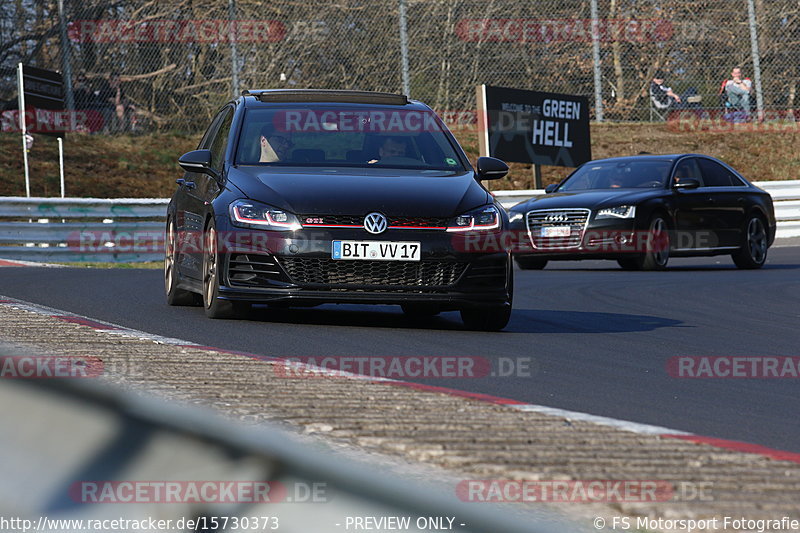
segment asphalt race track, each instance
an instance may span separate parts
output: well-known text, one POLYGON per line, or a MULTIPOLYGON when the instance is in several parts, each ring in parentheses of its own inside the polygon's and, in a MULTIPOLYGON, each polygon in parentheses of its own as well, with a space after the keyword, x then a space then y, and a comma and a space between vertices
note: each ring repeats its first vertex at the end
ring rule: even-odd
POLYGON ((672 356, 800 356, 800 247, 771 248, 767 265, 760 271, 738 271, 728 257, 671 260, 668 272, 624 272, 611 262, 556 262, 543 271, 517 271, 514 311, 510 325, 501 333, 464 332, 458 313, 447 313, 419 323, 405 317, 398 307, 349 305, 287 310, 255 308, 248 320, 224 321, 206 319, 200 307, 180 308, 165 305, 161 270, 117 269, 110 270, 24 267, 0 269, 0 294, 153 333, 223 348, 274 356, 420 355, 529 356, 534 360, 531 378, 427 379, 425 383, 495 395, 545 405, 800 452, 800 425, 797 421, 799 379, 683 379, 671 377, 665 367, 672 356))

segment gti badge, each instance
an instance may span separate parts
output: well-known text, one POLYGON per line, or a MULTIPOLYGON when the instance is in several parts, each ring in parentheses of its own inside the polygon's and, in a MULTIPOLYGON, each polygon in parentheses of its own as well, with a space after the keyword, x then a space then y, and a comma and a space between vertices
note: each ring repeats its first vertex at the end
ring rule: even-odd
POLYGON ((388 224, 386 217, 380 213, 375 212, 367 215, 364 220, 364 227, 366 231, 372 234, 379 234, 387 230, 388 224))

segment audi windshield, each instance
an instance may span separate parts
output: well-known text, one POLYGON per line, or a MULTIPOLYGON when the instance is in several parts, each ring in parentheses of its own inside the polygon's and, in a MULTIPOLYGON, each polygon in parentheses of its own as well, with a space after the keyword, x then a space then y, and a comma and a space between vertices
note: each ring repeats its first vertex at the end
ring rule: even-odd
POLYGON ((587 190, 625 188, 652 188, 665 187, 672 164, 672 160, 648 159, 643 160, 609 161, 598 161, 588 163, 579 168, 558 187, 557 192, 569 192, 587 190))

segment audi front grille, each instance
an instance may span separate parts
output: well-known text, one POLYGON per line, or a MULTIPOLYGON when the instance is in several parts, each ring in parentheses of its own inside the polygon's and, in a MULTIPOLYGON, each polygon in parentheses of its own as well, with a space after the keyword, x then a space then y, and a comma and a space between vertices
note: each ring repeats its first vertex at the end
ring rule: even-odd
POLYGON ((550 209, 548 210, 534 210, 527 213, 526 220, 529 237, 534 248, 547 250, 560 249, 572 249, 580 247, 589 220, 590 210, 586 209, 550 209))

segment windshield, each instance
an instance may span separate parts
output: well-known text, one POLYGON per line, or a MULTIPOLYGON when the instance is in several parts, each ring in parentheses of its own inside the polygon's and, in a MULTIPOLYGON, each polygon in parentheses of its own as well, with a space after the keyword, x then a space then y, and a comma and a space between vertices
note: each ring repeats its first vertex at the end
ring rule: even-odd
POLYGON ((590 162, 576 170, 556 191, 560 192, 601 189, 629 188, 662 188, 666 185, 672 163, 670 160, 663 160, 649 159, 647 160, 605 161, 590 162))
POLYGON ((240 135, 236 160, 238 164, 251 165, 343 167, 368 167, 461 171, 466 169, 446 133, 446 128, 433 112, 422 110, 403 110, 396 107, 320 106, 293 105, 288 107, 247 110, 240 135))

